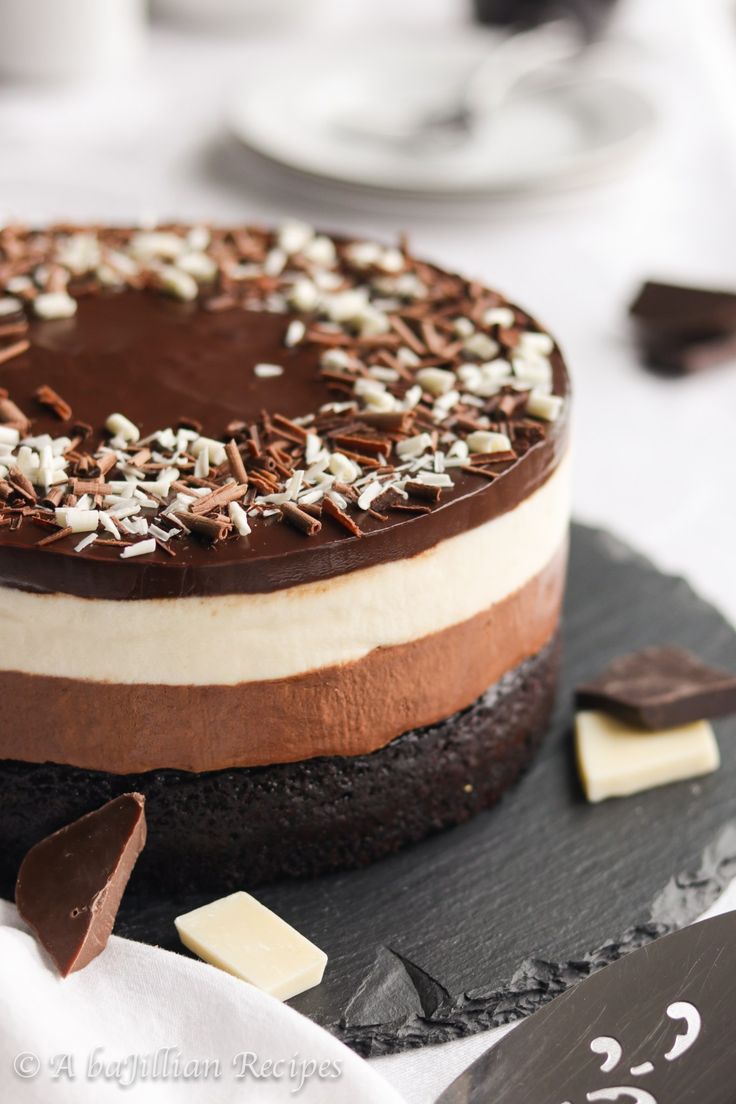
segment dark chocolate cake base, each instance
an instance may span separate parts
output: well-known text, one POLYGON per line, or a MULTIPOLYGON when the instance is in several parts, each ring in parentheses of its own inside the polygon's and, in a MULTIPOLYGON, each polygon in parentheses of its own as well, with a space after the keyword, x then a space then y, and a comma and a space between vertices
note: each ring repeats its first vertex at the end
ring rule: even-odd
POLYGON ((557 637, 540 652, 513 669, 468 708, 435 725, 407 732, 379 751, 364 756, 320 758, 259 768, 241 768, 198 774, 168 770, 121 776, 62 765, 0 761, 0 896, 11 896, 19 863, 27 850, 40 838, 124 792, 139 791, 147 798, 148 842, 133 874, 133 886, 174 892, 223 891, 250 887, 282 877, 301 877, 368 864, 430 834, 466 820, 494 804, 528 766, 545 733, 554 700, 559 662, 559 645, 557 637))

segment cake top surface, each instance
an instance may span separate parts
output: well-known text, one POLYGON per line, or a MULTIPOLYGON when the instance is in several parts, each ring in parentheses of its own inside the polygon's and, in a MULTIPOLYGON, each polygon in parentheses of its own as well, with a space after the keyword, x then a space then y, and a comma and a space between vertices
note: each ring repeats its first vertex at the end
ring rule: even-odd
POLYGON ((330 238, 299 222, 287 222, 277 230, 172 225, 149 229, 58 226, 38 231, 8 226, 0 232, 0 583, 36 590, 125 598, 272 590, 407 556, 510 509, 544 481, 557 463, 566 438, 568 381, 558 346, 527 314, 482 285, 415 259, 407 246, 330 238))

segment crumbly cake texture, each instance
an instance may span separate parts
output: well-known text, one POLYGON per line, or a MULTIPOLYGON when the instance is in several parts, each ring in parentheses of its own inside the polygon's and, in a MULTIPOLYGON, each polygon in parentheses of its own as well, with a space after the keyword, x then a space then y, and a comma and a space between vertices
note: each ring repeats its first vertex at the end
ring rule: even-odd
POLYGON ((201 774, 166 770, 123 776, 60 765, 0 761, 0 895, 10 895, 21 856, 39 839, 72 819, 133 788, 146 796, 148 841, 131 879, 131 892, 223 892, 287 877, 310 877, 330 871, 366 865, 438 831, 467 820, 495 804, 528 767, 544 736, 554 701, 559 661, 559 644, 556 636, 542 651, 518 665, 465 710, 431 727, 408 732, 371 755, 323 758, 259 768, 241 768, 201 774))
POLYGON ((499 479, 545 438, 564 410, 566 381, 554 340, 527 315, 478 283, 447 273, 414 258, 405 240, 388 247, 369 241, 338 241, 293 220, 277 229, 164 226, 149 230, 59 226, 39 231, 7 226, 0 234, 0 366, 19 364, 34 342, 39 323, 65 325, 88 297, 145 290, 214 313, 239 309, 283 316, 280 356, 250 368, 256 378, 289 384, 289 359, 296 349, 313 348, 324 401, 291 417, 272 407, 250 422, 236 416, 215 431, 199 422, 196 409, 178 412, 168 425, 142 424, 112 406, 103 428, 85 421, 84 395, 70 397, 46 382, 35 388, 31 407, 20 405, 11 385, 0 391, 0 533, 32 528, 39 549, 60 547, 82 558, 171 560, 193 542, 215 549, 276 520, 292 531, 294 544, 317 535, 323 527, 352 540, 402 519, 431 513, 453 495, 499 479), (52 415, 59 432, 38 432, 33 423, 52 415))

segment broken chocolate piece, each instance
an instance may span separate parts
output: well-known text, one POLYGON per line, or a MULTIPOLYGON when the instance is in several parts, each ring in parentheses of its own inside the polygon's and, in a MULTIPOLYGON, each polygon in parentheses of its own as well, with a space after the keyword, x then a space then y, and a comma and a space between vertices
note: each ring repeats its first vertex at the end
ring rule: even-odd
POLYGON ((736 361, 736 330, 733 334, 723 335, 700 340, 683 342, 671 337, 653 340, 643 340, 642 351, 647 367, 663 375, 676 376, 693 375, 710 368, 719 366, 729 361, 736 361))
POLYGON ((636 326, 644 360, 648 366, 660 372, 675 375, 691 374, 736 357, 736 293, 703 289, 657 282, 646 282, 630 307, 630 314, 636 326))
POLYGON ((629 314, 638 324, 663 334, 672 333, 691 340, 736 331, 736 293, 705 289, 648 280, 642 287, 630 308, 629 314))
POLYGON ((736 712, 736 675, 705 665, 689 652, 675 647, 654 647, 619 657, 613 661, 594 679, 576 688, 577 708, 601 710, 614 715, 630 724, 656 730, 722 716, 736 712))
POLYGON ((22 862, 16 883, 15 898, 19 913, 32 929, 64 977, 84 967, 104 949, 109 938, 125 887, 146 839, 145 800, 141 794, 129 793, 119 797, 43 839, 30 850, 22 862))

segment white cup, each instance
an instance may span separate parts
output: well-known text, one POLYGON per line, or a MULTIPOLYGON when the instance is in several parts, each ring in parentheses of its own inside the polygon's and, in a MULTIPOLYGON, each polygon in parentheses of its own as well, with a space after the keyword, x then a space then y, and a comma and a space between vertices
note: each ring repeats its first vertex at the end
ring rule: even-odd
POLYGON ((81 79, 119 73, 136 60, 141 53, 146 25, 146 0, 0 0, 0 79, 43 81, 81 79))

